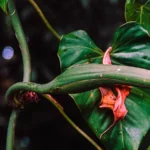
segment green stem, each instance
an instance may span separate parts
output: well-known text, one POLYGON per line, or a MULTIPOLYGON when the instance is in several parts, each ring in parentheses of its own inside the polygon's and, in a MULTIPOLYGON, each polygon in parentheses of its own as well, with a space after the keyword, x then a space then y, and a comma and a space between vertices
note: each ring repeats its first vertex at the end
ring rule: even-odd
MULTIPOLYGON (((18 40, 21 51, 22 56, 23 60, 23 80, 24 82, 28 82, 30 81, 31 73, 31 69, 30 58, 29 49, 26 40, 24 32, 22 28, 20 20, 16 9, 13 0, 9 0, 8 3, 8 12, 9 12, 12 23, 16 36, 17 40, 18 40)), ((18 114, 19 114, 18 110, 13 110, 11 114, 8 126, 7 134, 6 145, 6 150, 12 150, 14 149, 15 131, 15 127, 17 119, 18 114)))
POLYGON ((134 67, 113 65, 88 64, 84 65, 77 66, 69 68, 50 82, 45 84, 40 84, 28 82, 27 83, 23 82, 19 82, 13 85, 7 90, 6 95, 6 101, 7 103, 9 99, 10 100, 14 93, 18 91, 33 91, 42 94, 48 93, 51 94, 60 94, 77 93, 86 91, 91 90, 97 88, 101 86, 112 86, 118 84, 134 86, 141 87, 150 88, 150 70, 143 69, 134 67))
POLYGON ((15 125, 18 113, 18 111, 14 110, 13 110, 11 114, 8 126, 7 133, 7 137, 6 142, 7 140, 6 146, 6 150, 13 150, 14 148, 14 142, 15 136, 14 138, 15 134, 15 125))
POLYGON ((12 23, 17 39, 19 43, 19 47, 20 45, 23 60, 23 64, 24 68, 23 73, 24 77, 23 75, 23 81, 27 81, 26 82, 30 81, 31 68, 30 59, 29 49, 26 41, 25 35, 23 31, 19 17, 13 1, 14 0, 9 0, 8 3, 8 8, 12 23))
POLYGON ((50 24, 48 21, 39 7, 35 2, 34 0, 28 0, 33 6, 36 10, 39 15, 45 24, 46 26, 51 32, 58 40, 61 40, 61 37, 59 35, 50 24))
POLYGON ((92 139, 82 130, 71 120, 63 110, 56 102, 56 101, 52 96, 47 94, 43 94, 42 96, 51 102, 60 113, 72 127, 75 129, 86 139, 98 150, 102 150, 102 148, 92 139))

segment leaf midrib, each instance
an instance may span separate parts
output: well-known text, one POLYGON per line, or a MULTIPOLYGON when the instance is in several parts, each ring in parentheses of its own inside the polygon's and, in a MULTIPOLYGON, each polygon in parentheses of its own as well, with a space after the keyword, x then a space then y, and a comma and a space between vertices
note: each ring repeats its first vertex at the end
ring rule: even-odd
POLYGON ((121 119, 120 122, 120 129, 122 133, 121 135, 122 137, 123 148, 125 149, 124 134, 123 129, 123 124, 121 119))
POLYGON ((83 48, 88 49, 92 51, 93 51, 98 54, 102 54, 100 50, 101 49, 96 48, 98 49, 94 49, 84 46, 68 46, 67 48, 67 46, 63 49, 74 48, 72 49, 79 48, 83 48), (97 51, 98 50, 100 51, 97 51))

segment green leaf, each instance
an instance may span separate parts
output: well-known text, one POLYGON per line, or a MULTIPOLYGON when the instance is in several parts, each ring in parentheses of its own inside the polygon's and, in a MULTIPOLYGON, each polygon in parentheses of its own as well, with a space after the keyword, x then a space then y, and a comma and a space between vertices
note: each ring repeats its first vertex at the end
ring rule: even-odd
MULTIPOLYGON (((132 90, 125 102, 128 112, 124 119, 117 122, 114 127, 109 130, 106 134, 104 134, 101 141, 105 145, 106 149, 115 150, 124 150, 122 149, 129 150, 137 150, 139 146, 141 141, 150 128, 150 94, 149 96, 150 90, 148 89, 143 89, 132 87, 132 90)), ((111 59, 113 64, 133 66, 148 69, 150 69, 150 38, 148 33, 146 29, 141 26, 141 25, 134 22, 130 22, 121 26, 116 32, 114 36, 114 41, 111 53, 111 59)), ((70 94, 79 108, 85 120, 86 120, 90 127, 99 139, 101 133, 102 133, 112 124, 113 120, 113 115, 111 111, 107 109, 100 109, 99 105, 101 98, 100 91, 97 89, 89 91, 75 94, 70 94)), ((86 62, 91 63, 96 63, 100 64, 103 56, 103 54, 96 53, 96 60, 100 61, 88 61, 87 59, 83 59, 82 55, 83 56, 92 51, 89 50, 85 51, 84 55, 81 54, 80 49, 70 48, 68 52, 72 52, 71 55, 60 50, 61 52, 60 59, 63 70, 70 66, 75 64, 86 63, 86 62), (76 57, 75 61, 71 61, 70 59, 74 60, 74 54, 76 57), (81 55, 76 55, 76 53, 81 55), (64 58, 61 56, 65 56, 64 58)), ((69 43, 62 41, 61 40, 60 47, 66 47, 69 43)), ((72 46, 74 41, 76 39, 72 39, 72 46)), ((84 46, 84 43, 82 43, 82 40, 80 44, 84 46)))
POLYGON ((5 13, 7 14, 8 13, 7 10, 7 6, 8 0, 0 0, 0 6, 5 13))
POLYGON ((150 146, 149 146, 147 150, 150 150, 150 146))
MULTIPOLYGON (((123 120, 118 121, 113 128, 103 135, 102 141, 107 149, 114 150, 124 150, 122 149, 129 150, 137 150, 142 139, 148 131, 150 127, 149 123, 150 121, 150 95, 143 91, 143 89, 135 88, 133 87, 129 97, 126 99, 126 103, 125 104, 128 110, 128 112, 126 116, 123 120)), ((99 108, 100 98, 100 93, 98 89, 90 91, 79 94, 72 94, 72 98, 73 97, 81 112, 85 120, 86 120, 93 131, 97 136, 99 138, 101 133, 102 133, 112 124, 113 120, 113 116, 110 110, 105 109, 101 109, 99 108)))
POLYGON ((116 32, 114 36, 114 41, 111 53, 111 59, 114 65, 115 64, 120 64, 137 67, 148 69, 150 69, 150 38, 147 31, 139 24, 138 24, 134 22, 130 22, 121 26, 116 32))
POLYGON ((63 36, 60 43, 59 48, 58 55, 60 59, 61 67, 62 71, 63 71, 67 68, 71 66, 76 64, 91 63, 101 63, 102 58, 103 54, 103 52, 96 46, 92 40, 85 31, 79 30, 74 32, 73 32, 63 36))
POLYGON ((145 27, 148 31, 150 34, 150 0, 127 0, 126 3, 126 9, 125 13, 126 21, 137 21, 135 22, 139 23, 145 27))

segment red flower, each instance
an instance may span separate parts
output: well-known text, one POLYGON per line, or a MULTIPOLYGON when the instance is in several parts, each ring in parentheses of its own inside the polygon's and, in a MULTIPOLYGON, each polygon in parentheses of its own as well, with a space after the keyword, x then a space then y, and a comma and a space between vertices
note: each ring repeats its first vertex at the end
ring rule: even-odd
MULTIPOLYGON (((101 101, 99 107, 102 108, 107 108, 112 110, 113 111, 114 119, 113 123, 110 126, 110 127, 105 130, 100 136, 100 138, 112 127, 113 127, 115 123, 119 120, 124 118, 126 115, 128 111, 126 108, 125 103, 126 98, 129 94, 131 89, 131 86, 121 85, 115 85, 115 87, 114 87, 117 93, 117 95, 115 95, 111 89, 107 87, 100 87, 99 89, 101 93, 102 96, 101 101)), ((103 59, 103 64, 111 64, 110 54, 109 54, 112 48, 110 46, 106 51, 104 56, 103 59)))

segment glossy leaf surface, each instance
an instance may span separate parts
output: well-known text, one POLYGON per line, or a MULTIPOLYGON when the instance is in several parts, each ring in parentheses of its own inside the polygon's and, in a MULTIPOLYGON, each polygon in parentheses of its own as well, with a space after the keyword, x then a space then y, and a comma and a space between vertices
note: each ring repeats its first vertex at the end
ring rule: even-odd
POLYGON ((114 36, 114 40, 112 49, 111 54, 111 59, 113 64, 122 64, 130 66, 138 67, 148 69, 150 69, 150 38, 147 31, 140 25, 136 23, 132 22, 122 25, 118 30, 117 30, 114 36))
MULTIPOLYGON (((150 90, 148 89, 143 89, 132 87, 130 94, 127 98, 125 102, 128 112, 124 119, 117 122, 114 127, 110 129, 107 133, 102 136, 102 141, 107 149, 112 150, 125 150, 123 149, 130 150, 137 150, 139 146, 141 141, 150 128, 150 94, 149 96, 150 90)), ((150 69, 150 39, 147 31, 140 25, 134 22, 130 22, 125 24, 119 28, 116 32, 114 36, 114 41, 111 53, 111 57, 112 63, 118 65, 122 64, 125 65, 138 67, 143 68, 150 69)), ((111 110, 99 108, 100 101, 101 99, 101 95, 98 89, 93 90, 77 94, 71 94, 71 95, 79 108, 85 120, 86 120, 93 131, 97 135, 98 139, 102 133, 112 124, 113 120, 113 115, 111 110)), ((67 39, 64 43, 62 39, 59 49, 59 55, 61 51, 60 57, 61 63, 63 70, 72 65, 83 63, 96 63, 100 64, 103 56, 103 54, 96 53, 96 61, 89 61, 84 58, 85 52, 83 56, 82 53, 78 52, 81 49, 72 49, 72 51, 77 50, 73 53, 80 53, 79 57, 76 57, 75 63, 68 57, 70 57, 69 53, 63 54, 62 47, 66 47, 67 39), (64 61, 68 61, 66 66, 64 61), (65 55, 65 58, 61 57, 65 55)), ((74 32, 67 35, 67 38, 71 37, 74 32)), ((74 40, 72 39, 72 47, 76 46, 73 42, 74 40)), ((73 56, 75 54, 72 54, 72 59, 74 59, 73 56)), ((94 56, 90 58, 95 58, 95 54, 94 56)), ((67 50, 71 52, 71 49, 67 50)), ((62 37, 65 38, 65 36, 62 37)))
MULTIPOLYGON (((143 91, 142 89, 134 88, 133 88, 130 94, 126 100, 125 104, 127 108, 128 112, 125 118, 124 119, 117 122, 112 129, 110 129, 107 133, 103 135, 102 140, 102 141, 107 149, 111 150, 122 150, 124 149, 129 150, 134 149, 132 150, 137 150, 142 139, 148 131, 150 126, 149 124, 150 118, 150 96, 143 91)), ((99 107, 100 99, 101 95, 97 89, 79 94, 73 94, 72 96, 80 109, 82 114, 84 118, 88 123, 93 131, 97 136, 99 138, 102 133, 112 124, 113 120, 113 116, 111 111, 107 109, 100 109, 99 107)))
POLYGON ((94 43, 92 40, 85 31, 79 30, 74 32, 73 32, 63 36, 60 43, 59 48, 58 55, 60 59, 61 64, 61 68, 63 71, 67 68, 71 66, 76 64, 91 63, 101 63, 101 61, 103 53, 94 43))
POLYGON ((8 0, 0 0, 0 6, 5 13, 7 13, 7 4, 8 0))
POLYGON ((150 0, 127 0, 126 3, 126 11, 125 13, 126 21, 137 21, 135 22, 139 23, 145 27, 148 31, 150 34, 150 0))

